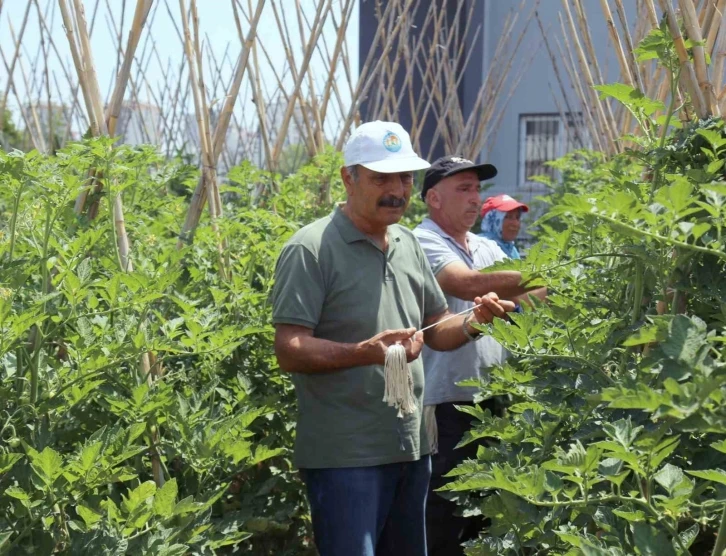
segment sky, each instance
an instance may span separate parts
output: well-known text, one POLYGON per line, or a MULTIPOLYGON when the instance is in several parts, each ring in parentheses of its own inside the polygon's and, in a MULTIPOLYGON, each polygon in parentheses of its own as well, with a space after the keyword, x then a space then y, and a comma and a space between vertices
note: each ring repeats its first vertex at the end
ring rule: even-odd
MULTIPOLYGON (((148 61, 146 82, 138 85, 139 102, 154 102, 149 87, 158 96, 168 62, 176 75, 183 55, 183 47, 173 22, 181 28, 180 0, 155 0, 145 30, 137 50, 137 58, 147 49, 143 59, 148 61), (153 51, 147 33, 153 38, 158 56, 153 51)), ((91 45, 101 94, 108 99, 117 69, 117 41, 112 28, 123 20, 123 45, 132 21, 136 0, 83 0, 89 25, 93 16, 94 6, 98 5, 91 41, 91 45)), ((33 0, 0 0, 0 47, 9 65, 15 51, 11 30, 18 36, 29 1, 33 3, 22 40, 21 61, 32 91, 33 75, 41 76, 45 68, 41 47, 40 21, 33 0)), ((228 80, 241 49, 230 0, 198 0, 198 12, 201 38, 222 67, 223 80, 228 80)), ((287 89, 291 88, 292 80, 272 8, 272 0, 267 0, 258 27, 258 34, 271 60, 271 65, 267 63, 264 53, 258 49, 261 78, 270 96, 277 88, 274 67, 287 89)), ((52 38, 71 75, 75 74, 57 0, 36 0, 51 30, 52 38)), ((48 67, 50 77, 52 102, 68 101, 73 89, 65 78, 59 58, 51 51, 48 67)), ((274 0, 287 20, 293 50, 298 66, 302 58, 302 48, 295 7, 296 0, 274 0)), ((358 12, 357 5, 352 12, 346 36, 350 58, 351 75, 357 76, 358 12)), ((319 95, 328 71, 317 51, 310 63, 319 95)), ((204 60, 207 87, 213 102, 221 102, 223 98, 222 87, 217 88, 215 97, 212 62, 207 55, 204 60)), ((236 107, 241 119, 250 112, 249 83, 246 78, 236 107)), ((38 93, 27 94, 19 64, 12 75, 20 97, 25 103, 29 96, 37 101, 38 93)), ((306 16, 312 21, 319 0, 297 0, 306 16)), ((331 52, 335 42, 335 31, 329 17, 322 33, 331 52)), ((351 99, 342 68, 337 73, 337 82, 344 101, 351 99)), ((0 97, 5 93, 8 80, 6 68, 0 59, 0 97)), ((340 22, 341 0, 332 0, 336 20, 340 22)), ((7 104, 12 109, 17 109, 17 100, 11 92, 7 104)), ((247 8, 248 1, 255 7, 258 0, 236 0, 247 8)), ((242 27, 245 34, 250 27, 243 17, 242 27)), ((187 98, 188 109, 193 111, 192 97, 187 98)), ((44 88, 42 98, 45 103, 46 93, 44 88)), ((189 0, 184 3, 189 8, 189 0)))

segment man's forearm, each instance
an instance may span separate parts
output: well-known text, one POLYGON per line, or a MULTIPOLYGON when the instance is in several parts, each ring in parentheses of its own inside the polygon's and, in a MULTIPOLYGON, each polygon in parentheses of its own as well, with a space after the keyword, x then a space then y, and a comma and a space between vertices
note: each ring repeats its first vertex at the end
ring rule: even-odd
MULTIPOLYGON (((463 325, 464 321, 469 315, 468 313, 459 317, 448 320, 424 332, 424 340, 427 346, 432 349, 438 351, 448 351, 453 350, 468 342, 469 338, 463 333, 463 325)), ((479 332, 469 325, 466 326, 472 336, 476 336, 479 332)))
POLYGON ((521 295, 515 296, 512 300, 521 305, 522 303, 526 303, 529 305, 533 305, 530 299, 530 296, 534 296, 542 301, 545 301, 547 296, 547 287, 540 287, 529 290, 525 293, 521 295))
POLYGON ((280 368, 285 372, 312 374, 331 372, 358 366, 377 363, 363 344, 335 342, 310 336, 295 336, 290 338, 276 339, 275 344, 275 350, 280 368))
POLYGON ((487 292, 495 292, 500 298, 507 299, 511 299, 527 292, 528 288, 521 286, 521 273, 517 271, 497 271, 488 273, 479 273, 469 286, 469 292, 468 300, 473 300, 475 297, 480 296, 487 292))

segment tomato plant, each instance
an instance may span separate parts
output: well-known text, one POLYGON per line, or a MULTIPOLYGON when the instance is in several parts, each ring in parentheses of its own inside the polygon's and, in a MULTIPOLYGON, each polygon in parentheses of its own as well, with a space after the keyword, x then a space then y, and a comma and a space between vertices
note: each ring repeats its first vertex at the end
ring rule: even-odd
POLYGON ((198 173, 181 163, 163 161, 152 148, 111 147, 107 140, 95 139, 68 146, 55 156, 0 152, 1 275, 0 293, 0 553, 102 552, 172 554, 233 550, 272 555, 304 551, 309 522, 300 485, 287 454, 294 434, 293 397, 290 382, 278 371, 272 354, 268 299, 276 255, 290 233, 322 212, 315 190, 325 178, 337 196, 341 183, 329 169, 340 166, 336 155, 328 152, 296 175, 282 179, 244 165, 234 170, 224 191, 227 216, 219 227, 228 241, 231 277, 223 281, 217 272, 216 235, 203 223, 193 243, 177 250, 177 237, 188 205, 186 192, 195 185, 198 173), (135 271, 121 272, 107 197, 122 191, 135 271), (102 168, 103 190, 99 215, 93 220, 73 214, 74 197, 88 184, 88 170, 102 168), (276 183, 275 194, 251 199, 257 183, 276 183), (149 381, 139 360, 145 356, 159 380, 149 381), (152 472, 154 456, 161 464, 162 485, 152 472))
MULTIPOLYGON (((726 136, 723 119, 696 121, 671 129, 673 102, 665 118, 655 119, 652 114, 665 108, 628 86, 618 84, 599 87, 601 94, 617 98, 642 126, 639 136, 625 138, 633 147, 609 160, 588 152, 573 153, 555 163, 564 181, 553 185, 546 214, 538 221, 537 241, 524 261, 504 263, 492 268, 519 268, 530 283, 548 285, 549 301, 487 328, 514 355, 482 385, 482 397, 501 396, 509 405, 502 418, 480 409, 466 409, 477 422, 463 443, 486 437, 497 441, 479 449, 476 461, 468 461, 453 472, 447 491, 466 497, 467 511, 483 513, 492 523, 468 549, 468 554, 660 554, 720 554, 726 546, 726 358, 726 253, 724 242, 726 215, 726 184, 723 171, 726 152, 726 136)), ((668 47, 657 29, 641 46, 641 52, 655 51, 677 83, 677 70, 668 47)))

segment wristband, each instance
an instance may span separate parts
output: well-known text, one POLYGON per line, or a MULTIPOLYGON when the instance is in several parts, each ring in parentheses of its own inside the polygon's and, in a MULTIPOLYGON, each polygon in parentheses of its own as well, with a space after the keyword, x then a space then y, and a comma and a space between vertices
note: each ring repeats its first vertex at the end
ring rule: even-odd
POLYGON ((462 328, 464 334, 467 339, 468 342, 476 341, 477 339, 481 338, 481 333, 476 336, 472 336, 469 331, 468 332, 467 326, 469 322, 469 316, 468 316, 464 318, 462 328))

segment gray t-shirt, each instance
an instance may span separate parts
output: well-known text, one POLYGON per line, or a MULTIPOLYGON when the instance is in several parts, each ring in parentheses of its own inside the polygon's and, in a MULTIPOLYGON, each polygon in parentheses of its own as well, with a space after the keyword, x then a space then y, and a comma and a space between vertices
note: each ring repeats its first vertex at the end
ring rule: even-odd
MULTIPOLYGON (((330 215, 303 228, 292 237, 283 249, 277 263, 273 293, 273 323, 298 325, 313 329, 315 337, 337 342, 354 343, 366 340, 387 329, 421 328, 425 319, 446 311, 446 301, 420 246, 410 231, 399 225, 388 227, 389 248, 384 252, 354 225, 340 209, 336 208, 330 215)), ((295 464, 301 468, 357 467, 416 460, 429 452, 422 420, 424 375, 422 362, 419 358, 410 365, 419 410, 402 418, 397 418, 397 410, 382 401, 384 392, 384 370, 382 365, 361 366, 327 373, 292 374, 299 406, 295 445, 295 464)))
MULTIPOLYGON (((424 405, 434 405, 442 403, 472 401, 477 389, 460 387, 456 383, 467 379, 484 377, 488 367, 502 363, 506 357, 506 350, 490 336, 484 336, 476 341, 465 344, 456 350, 447 352, 435 351, 425 346, 422 355, 425 373, 425 388, 424 405)), ((447 265, 453 262, 462 262, 474 270, 479 270, 507 258, 496 242, 467 232, 468 252, 429 218, 425 218, 421 224, 414 230, 414 234, 421 245, 435 276, 447 265)), ((473 301, 465 300, 446 294, 446 300, 451 313, 457 313, 474 306, 473 301)))

